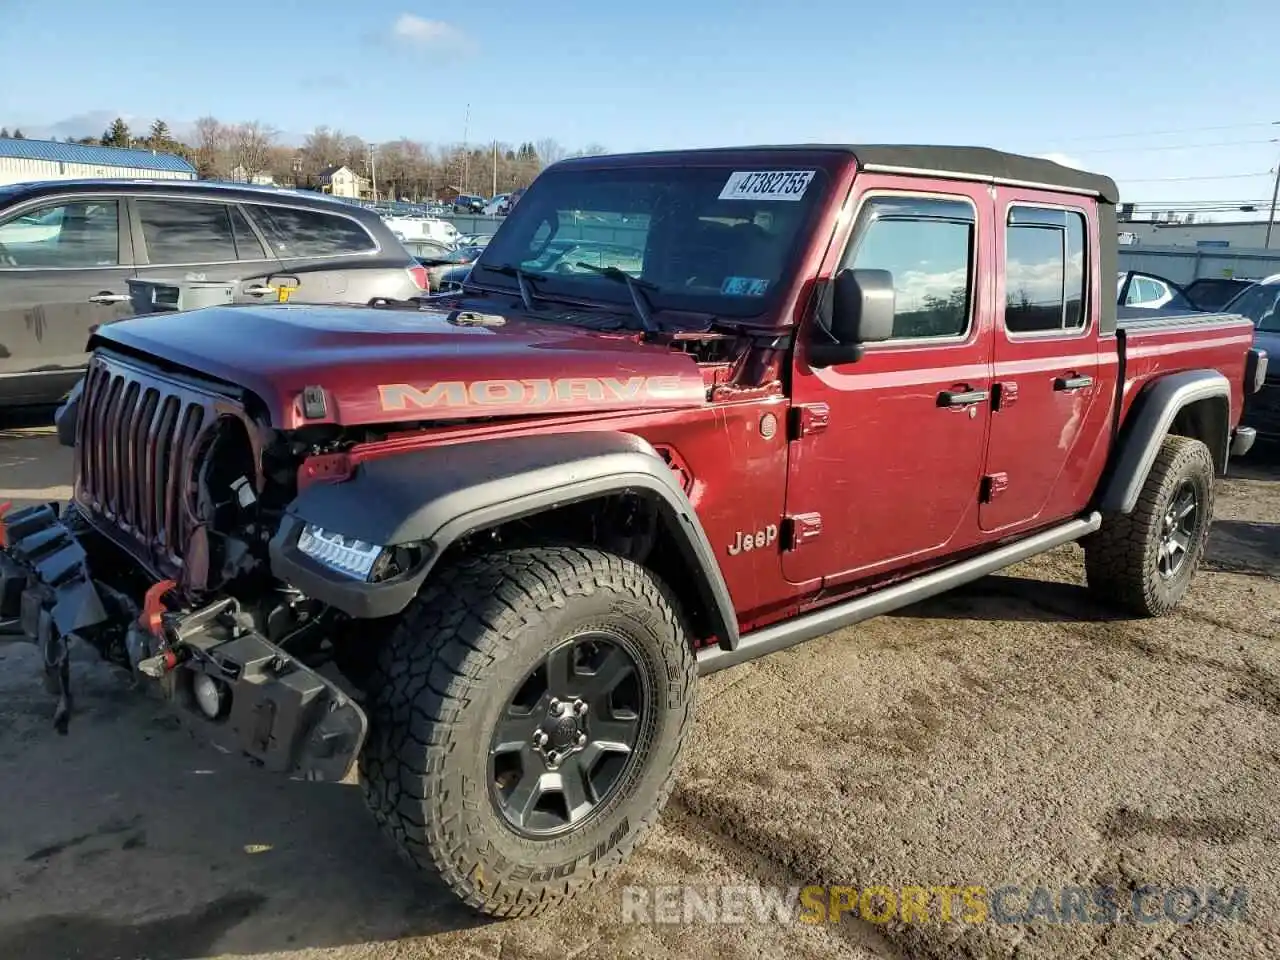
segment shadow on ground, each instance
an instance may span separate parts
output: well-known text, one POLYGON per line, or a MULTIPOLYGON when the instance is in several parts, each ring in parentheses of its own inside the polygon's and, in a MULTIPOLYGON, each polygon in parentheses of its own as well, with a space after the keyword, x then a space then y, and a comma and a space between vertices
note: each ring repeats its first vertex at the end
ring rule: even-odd
POLYGON ((1204 565, 1210 569, 1280 578, 1280 523, 1255 522, 1217 519, 1212 526, 1204 565))

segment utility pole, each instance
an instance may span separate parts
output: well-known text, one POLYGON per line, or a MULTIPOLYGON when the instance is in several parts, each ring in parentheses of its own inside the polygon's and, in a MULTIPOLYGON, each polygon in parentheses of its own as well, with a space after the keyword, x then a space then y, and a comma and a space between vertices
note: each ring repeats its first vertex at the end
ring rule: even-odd
POLYGON ((498 153, 497 142, 495 139, 492 146, 492 191, 490 195, 491 198, 497 195, 498 185, 498 176, 497 171, 498 153))
POLYGON ((369 163, 371 175, 371 183, 374 203, 378 201, 378 192, 376 176, 376 149, 374 144, 369 144, 369 163))
POLYGON ((1276 219, 1277 207, 1277 199, 1280 198, 1280 158, 1278 158, 1275 173, 1275 178, 1264 244, 1264 249, 1270 249, 1271 237, 1274 224, 1276 219))
POLYGON ((464 121, 463 154, 463 175, 460 193, 469 194, 469 148, 468 144, 469 124, 469 117, 470 107, 468 102, 467 106, 464 121))

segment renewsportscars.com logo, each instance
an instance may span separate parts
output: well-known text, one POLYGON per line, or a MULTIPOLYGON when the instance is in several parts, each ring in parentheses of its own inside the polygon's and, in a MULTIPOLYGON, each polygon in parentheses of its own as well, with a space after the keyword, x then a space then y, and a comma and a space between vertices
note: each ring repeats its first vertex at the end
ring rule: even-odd
POLYGON ((708 885, 630 886, 622 888, 621 907, 622 922, 647 924, 834 923, 853 918, 876 924, 942 922, 1024 924, 1038 921, 1056 924, 1187 924, 1198 921, 1247 921, 1249 893, 1246 887, 1188 883, 1175 885, 1144 884, 1131 889, 1108 886, 1066 886, 1060 887, 1009 885, 856 886, 824 885, 781 887, 745 885, 708 885))

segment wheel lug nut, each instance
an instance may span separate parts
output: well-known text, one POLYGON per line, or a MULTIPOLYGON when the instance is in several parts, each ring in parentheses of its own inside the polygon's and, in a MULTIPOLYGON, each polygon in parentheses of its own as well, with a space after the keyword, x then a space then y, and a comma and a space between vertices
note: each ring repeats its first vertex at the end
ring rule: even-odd
POLYGON ((561 705, 560 701, 556 698, 552 698, 549 705, 550 710, 557 713, 560 711, 561 705))
POLYGON ((585 733, 579 733, 577 737, 577 744, 580 746, 585 745, 587 741, 587 737, 585 733))
POLYGON ((540 747, 544 746, 548 740, 548 735, 540 729, 537 729, 533 735, 533 742, 535 746, 540 747))
POLYGON ((586 714, 588 710, 588 704, 584 701, 578 700, 575 704, 575 711, 579 716, 586 714))

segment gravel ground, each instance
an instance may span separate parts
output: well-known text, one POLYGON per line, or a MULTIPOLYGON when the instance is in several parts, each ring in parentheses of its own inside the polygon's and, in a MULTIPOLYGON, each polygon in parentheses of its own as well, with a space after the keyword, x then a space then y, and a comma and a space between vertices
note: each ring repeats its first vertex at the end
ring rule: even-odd
MULTIPOLYGON (((208 957, 369 958, 862 957, 1280 957, 1280 472, 1249 464, 1221 484, 1209 560, 1177 615, 1161 621, 1119 620, 1084 594, 1079 549, 1066 547, 945 597, 709 678, 702 686, 699 730, 675 795, 660 825, 616 879, 562 911, 526 922, 484 923, 408 872, 372 826, 354 786, 281 782, 201 744, 162 706, 129 694, 110 670, 86 657, 74 666, 78 710, 67 738, 54 735, 33 647, 0 645, 0 957, 4 960, 182 960, 208 957), (624 888, 630 885, 806 885, 1114 887, 1124 896, 1144 885, 1247 887, 1247 916, 1232 922, 1077 924, 940 921, 873 923, 852 913, 838 923, 623 923, 624 888)), ((66 497, 70 460, 43 427, 0 430, 0 502, 66 497)))

